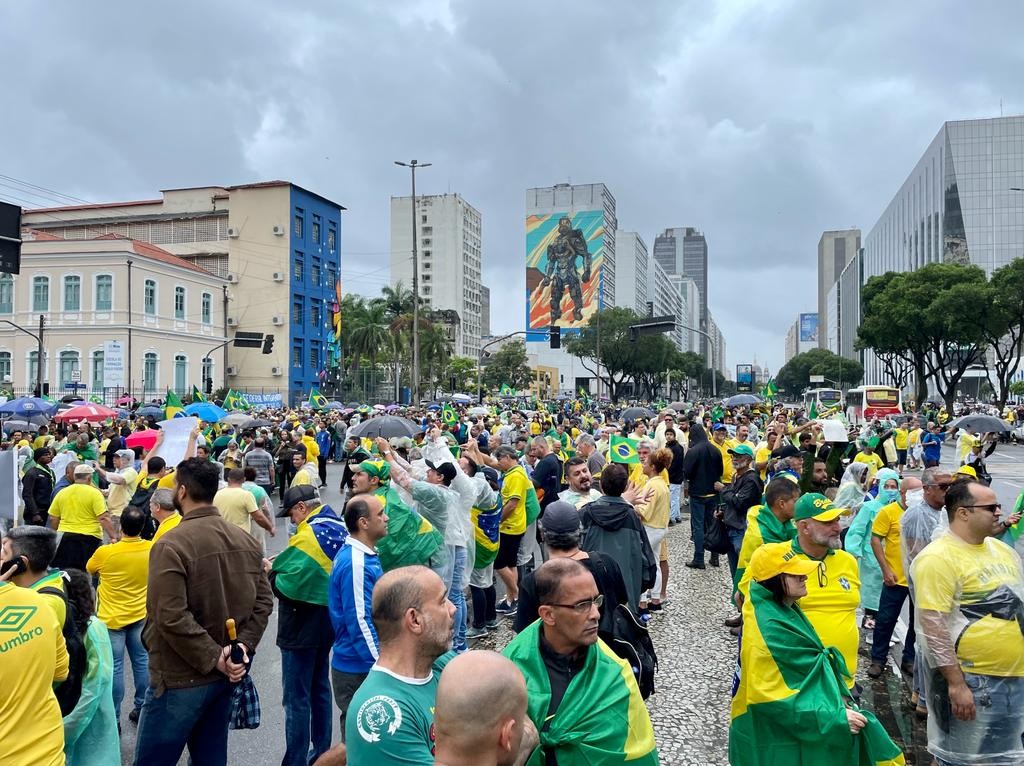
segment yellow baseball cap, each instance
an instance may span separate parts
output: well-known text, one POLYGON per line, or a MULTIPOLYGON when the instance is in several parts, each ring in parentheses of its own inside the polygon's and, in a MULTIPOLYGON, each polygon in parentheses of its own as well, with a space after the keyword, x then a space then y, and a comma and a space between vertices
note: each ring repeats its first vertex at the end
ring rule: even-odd
POLYGON ((808 519, 812 518, 822 522, 829 522, 846 513, 846 509, 836 507, 832 501, 820 493, 806 493, 800 497, 794 507, 794 520, 808 519))
POLYGON ((751 579, 759 582, 767 580, 779 574, 808 575, 816 571, 819 567, 819 563, 799 553, 793 549, 791 542, 766 544, 761 546, 754 551, 748 566, 751 579))
POLYGON ((973 466, 965 465, 959 468, 956 473, 969 476, 974 479, 978 478, 976 470, 973 466))

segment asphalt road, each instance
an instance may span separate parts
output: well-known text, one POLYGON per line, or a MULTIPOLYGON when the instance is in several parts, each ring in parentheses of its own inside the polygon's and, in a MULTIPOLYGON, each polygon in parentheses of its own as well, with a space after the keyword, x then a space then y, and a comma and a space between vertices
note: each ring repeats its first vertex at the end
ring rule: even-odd
MULTIPOLYGON (((736 651, 735 640, 720 623, 730 615, 728 567, 700 572, 683 568, 691 552, 687 522, 669 529, 670 565, 669 606, 652 621, 652 637, 659 652, 658 692, 648 701, 663 764, 725 764, 729 714, 729 697, 736 651)), ((284 750, 284 715, 281 700, 281 660, 275 641, 277 626, 275 612, 257 652, 253 673, 262 701, 262 724, 257 730, 232 732, 229 741, 229 763, 256 766, 280 763, 284 750)), ((860 680, 867 688, 880 719, 907 749, 908 763, 926 763, 923 729, 909 719, 906 706, 907 690, 897 675, 887 673, 881 680, 869 683, 862 671, 860 680)), ((1024 446, 1000 445, 987 462, 999 500, 1009 512, 1024 487, 1024 446)), ((132 697, 132 675, 127 671, 122 742, 123 763, 133 763, 136 726, 126 720, 132 697)), ((323 491, 326 502, 338 508, 341 465, 328 465, 328 487, 323 491)), ((513 636, 506 626, 474 646, 500 650, 513 636)), ((270 554, 281 550, 286 544, 285 520, 278 520, 278 536, 267 541, 270 554)), ((944 447, 942 465, 955 471, 955 448, 944 447)))

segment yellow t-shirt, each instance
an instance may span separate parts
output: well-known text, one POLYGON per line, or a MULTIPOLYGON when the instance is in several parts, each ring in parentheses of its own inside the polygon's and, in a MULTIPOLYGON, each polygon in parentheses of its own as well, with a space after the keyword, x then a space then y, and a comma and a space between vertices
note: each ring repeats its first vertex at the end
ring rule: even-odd
POLYGON ((259 511, 254 497, 249 491, 241 487, 228 487, 218 491, 214 498, 213 505, 218 509, 225 520, 251 534, 251 515, 259 511))
MULTIPOLYGON (((53 569, 28 587, 37 593, 44 588, 52 588, 66 593, 61 570, 53 569)), ((56 616, 60 625, 64 625, 67 615, 67 608, 65 600, 59 596, 47 593, 40 593, 41 597, 50 605, 56 616)))
POLYGON ((723 463, 723 472, 720 481, 724 484, 731 484, 734 473, 731 458, 727 450, 734 448, 737 443, 734 439, 728 438, 720 445, 712 439, 711 443, 718 448, 722 455, 723 463))
POLYGON ((921 428, 918 427, 913 429, 908 432, 908 446, 913 447, 920 443, 922 432, 921 428))
POLYGON ((768 447, 766 442, 762 442, 755 452, 755 463, 765 463, 765 467, 759 471, 760 477, 763 483, 767 481, 767 463, 770 462, 771 451, 768 447))
POLYGON ((161 521, 153 537, 152 542, 155 543, 165 534, 179 525, 182 520, 181 514, 177 512, 161 521))
POLYGON ((653 489, 653 493, 649 500, 646 504, 638 504, 635 509, 641 517, 644 525, 657 529, 667 528, 670 515, 670 494, 666 480, 660 475, 649 478, 646 486, 648 490, 653 489))
POLYGON ((146 618, 146 601, 149 555, 153 542, 136 537, 126 537, 116 543, 100 546, 87 562, 86 568, 89 574, 99 574, 99 585, 97 591, 97 616, 112 630, 120 629, 146 618))
POLYGON ((92 536, 102 539, 102 528, 97 518, 107 512, 105 500, 101 492, 90 484, 80 484, 76 483, 68 486, 57 493, 49 509, 49 515, 59 519, 58 531, 92 536))
POLYGON ((896 428, 894 430, 893 439, 896 449, 907 449, 909 442, 909 431, 905 428, 896 428))
POLYGON ((63 725, 59 707, 52 689, 54 682, 68 678, 69 660, 60 624, 41 596, 30 589, 0 581, 0 615, 4 615, 7 628, 0 643, 4 648, 0 665, 0 688, 4 692, 0 697, 0 764, 38 764, 44 766, 54 766, 65 763, 63 725))
POLYGON ((532 485, 522 466, 516 466, 503 475, 503 481, 501 491, 503 505, 513 498, 518 498, 519 501, 515 509, 508 518, 501 522, 498 531, 513 535, 526 533, 526 501, 528 492, 532 485))
POLYGON ((1017 621, 1001 619, 987 613, 979 619, 969 618, 961 611, 964 606, 984 610, 997 590, 1004 594, 1007 588, 1019 598, 1023 598, 1021 560, 1012 548, 993 538, 988 538, 980 545, 969 544, 948 531, 943 536, 926 547, 915 559, 911 567, 916 609, 937 612, 944 615, 951 639, 955 642, 957 657, 963 671, 983 675, 1024 677, 1024 636, 1017 621))
MULTIPOLYGON (((858 563, 852 555, 842 550, 836 550, 824 558, 825 570, 823 577, 813 572, 806 580, 807 595, 799 600, 799 606, 813 626, 824 646, 835 646, 843 656, 850 674, 848 685, 852 689, 857 663, 859 640, 858 622, 855 614, 860 602, 860 580, 858 563)), ((799 550, 799 544, 794 540, 794 548, 799 550)), ((811 558, 802 552, 803 558, 811 558)))
POLYGON ((877 453, 873 452, 870 454, 859 452, 853 460, 853 462, 867 464, 868 470, 866 484, 870 484, 878 470, 885 467, 885 463, 877 453))
POLYGON ((119 517, 128 504, 137 487, 139 479, 138 472, 132 468, 128 468, 118 473, 126 482, 122 484, 111 483, 107 497, 107 507, 111 514, 119 517))
POLYGON ((884 558, 897 577, 897 584, 904 586, 908 585, 902 562, 901 547, 901 534, 900 519, 905 510, 898 501, 889 504, 880 509, 872 525, 872 534, 883 540, 884 558))

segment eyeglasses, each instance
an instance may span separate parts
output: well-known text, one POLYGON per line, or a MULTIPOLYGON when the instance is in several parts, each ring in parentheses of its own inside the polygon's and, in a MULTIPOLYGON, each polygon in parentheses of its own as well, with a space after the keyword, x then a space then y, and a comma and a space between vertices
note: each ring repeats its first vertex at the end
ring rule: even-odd
POLYGON ((927 487, 934 487, 940 489, 944 491, 948 489, 952 484, 947 482, 945 483, 940 483, 926 484, 922 486, 927 487))
POLYGON ((591 607, 594 606, 601 608, 604 602, 604 597, 602 593, 590 599, 582 600, 573 604, 564 604, 552 603, 547 606, 571 609, 578 614, 584 614, 590 611, 591 607))
POLYGON ((824 563, 820 561, 817 571, 818 584, 820 588, 824 588, 828 586, 829 579, 827 575, 824 563))
POLYGON ((976 505, 966 505, 960 507, 967 508, 978 509, 982 509, 990 513, 994 514, 1001 510, 1002 507, 1000 503, 992 503, 994 504, 976 505))

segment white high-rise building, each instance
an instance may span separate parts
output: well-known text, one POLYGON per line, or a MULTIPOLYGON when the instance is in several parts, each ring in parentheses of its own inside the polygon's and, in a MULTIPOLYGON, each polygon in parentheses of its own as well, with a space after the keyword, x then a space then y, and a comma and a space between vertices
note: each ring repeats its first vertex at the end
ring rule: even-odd
MULTIPOLYGON (((418 195, 415 224, 418 247, 420 294, 435 311, 455 312, 459 319, 453 333, 454 355, 467 356, 476 359, 479 353, 482 330, 481 307, 481 278, 482 262, 481 239, 481 214, 458 194, 418 195)), ((391 283, 401 282, 409 289, 412 285, 412 226, 411 197, 391 197, 391 283)))
POLYGON ((669 275, 668 279, 681 294, 682 312, 678 317, 679 328, 678 326, 679 339, 677 344, 681 352, 689 351, 700 354, 700 334, 688 328, 700 328, 701 295, 698 286, 694 280, 684 275, 669 275))
POLYGON ((650 266, 653 262, 649 255, 646 243, 637 233, 619 230, 615 234, 616 269, 615 280, 615 305, 619 307, 630 308, 640 317, 647 316, 650 289, 649 276, 650 266))

